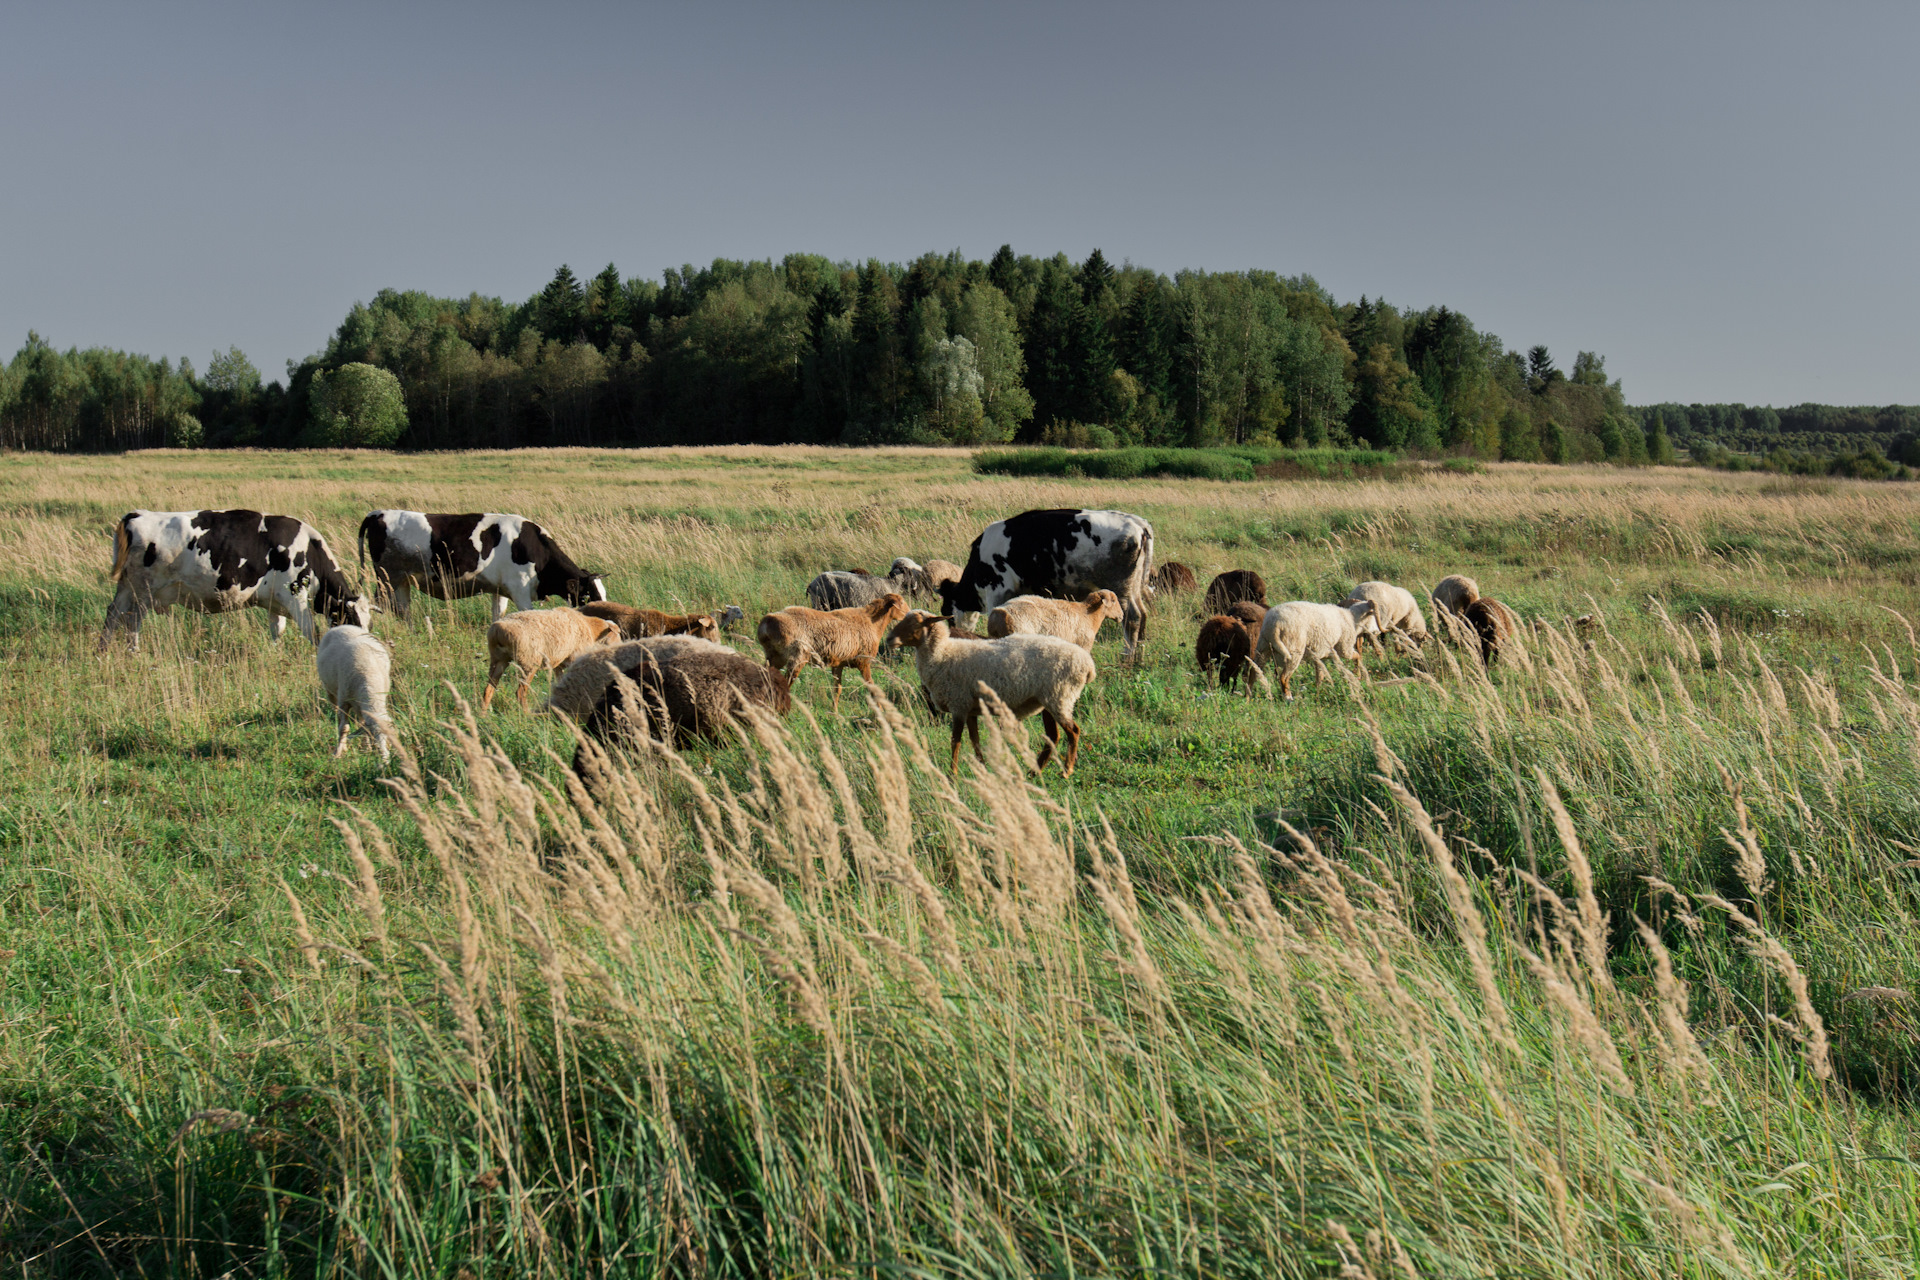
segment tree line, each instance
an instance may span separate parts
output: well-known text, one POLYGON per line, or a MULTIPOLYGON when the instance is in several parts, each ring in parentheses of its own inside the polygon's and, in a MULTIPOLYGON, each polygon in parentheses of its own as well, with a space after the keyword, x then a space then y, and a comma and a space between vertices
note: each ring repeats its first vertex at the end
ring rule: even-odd
POLYGON ((1017 255, 1006 245, 987 261, 931 252, 910 263, 838 263, 813 255, 665 270, 659 280, 623 276, 614 265, 585 280, 563 265, 541 291, 519 304, 474 294, 460 300, 389 289, 352 308, 323 349, 269 383, 237 348, 215 355, 205 370, 100 349, 60 352, 34 333, 0 374, 0 446, 21 449, 106 450, 154 446, 451 448, 764 442, 1124 445, 1366 445, 1406 452, 1547 461, 1663 461, 1673 449, 1657 418, 1629 409, 1599 355, 1582 351, 1563 372, 1543 345, 1520 353, 1447 306, 1404 310, 1377 298, 1341 303, 1312 278, 1264 271, 1160 273, 1092 253, 1083 261, 1017 255))

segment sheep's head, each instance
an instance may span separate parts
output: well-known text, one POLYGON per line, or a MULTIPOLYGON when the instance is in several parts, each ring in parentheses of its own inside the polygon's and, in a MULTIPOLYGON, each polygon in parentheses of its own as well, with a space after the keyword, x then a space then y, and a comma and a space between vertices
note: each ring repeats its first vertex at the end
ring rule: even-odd
POLYGON ((1357 628, 1361 628, 1371 621, 1377 631, 1378 624, 1374 619, 1375 606, 1373 601, 1369 599, 1361 599, 1347 602, 1344 606, 1352 616, 1357 628))
POLYGON ((735 604, 729 604, 724 607, 716 620, 719 627, 723 629, 730 627, 738 623, 743 623, 746 616, 742 607, 735 604))
POLYGON ((587 621, 592 638, 591 643, 597 645, 619 642, 623 637, 618 623, 602 619, 589 617, 587 621))
POLYGON ((885 625, 906 617, 908 613, 908 608, 903 596, 896 592, 889 592, 870 603, 867 608, 876 625, 885 625))
POLYGON ((721 638, 720 626, 713 616, 706 614, 689 616, 686 632, 688 635, 716 641, 721 638))
POLYGON ((1107 589, 1100 589, 1089 593, 1084 602, 1089 614, 1102 619, 1121 619, 1125 613, 1116 593, 1107 589))
POLYGON ((904 617, 891 629, 886 642, 889 647, 898 646, 918 648, 933 638, 946 636, 946 629, 953 621, 951 615, 936 615, 923 611, 916 610, 905 613, 904 617))

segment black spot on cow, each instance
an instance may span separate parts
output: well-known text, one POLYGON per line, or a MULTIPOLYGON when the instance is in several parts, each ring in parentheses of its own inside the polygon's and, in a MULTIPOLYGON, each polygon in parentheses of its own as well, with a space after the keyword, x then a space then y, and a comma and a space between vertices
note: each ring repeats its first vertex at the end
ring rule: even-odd
POLYGON ((525 520, 512 548, 514 563, 534 565, 536 572, 536 593, 542 597, 560 596, 573 606, 600 598, 600 593, 593 588, 592 575, 581 568, 534 522, 525 520))
POLYGON ((479 548, 474 545, 474 533, 482 517, 480 513, 427 515, 431 533, 429 554, 431 563, 437 571, 455 579, 475 573, 498 540, 497 528, 492 526, 481 532, 479 548))
POLYGON ((143 564, 147 567, 153 566, 156 561, 158 552, 158 544, 150 542, 147 547, 142 559, 143 564))
POLYGON ((370 551, 373 563, 378 566, 385 556, 388 537, 383 513, 373 512, 364 518, 358 532, 361 560, 365 561, 370 551))

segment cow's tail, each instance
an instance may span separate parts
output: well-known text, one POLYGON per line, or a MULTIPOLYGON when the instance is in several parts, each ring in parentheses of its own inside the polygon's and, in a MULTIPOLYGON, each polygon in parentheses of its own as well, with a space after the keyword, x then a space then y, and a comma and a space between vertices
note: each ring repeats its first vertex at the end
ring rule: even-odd
POLYGON ((361 521, 357 535, 357 545, 360 576, 364 583, 366 568, 366 552, 368 529, 375 517, 371 512, 361 521))
POLYGON ((117 584, 123 580, 129 563, 131 550, 131 525, 135 517, 134 513, 128 513, 117 523, 114 539, 114 555, 109 579, 117 584))
POLYGON ((1129 586, 1130 593, 1134 599, 1150 599, 1150 584, 1154 566, 1154 544, 1152 528, 1149 524, 1142 529, 1140 549, 1129 586))

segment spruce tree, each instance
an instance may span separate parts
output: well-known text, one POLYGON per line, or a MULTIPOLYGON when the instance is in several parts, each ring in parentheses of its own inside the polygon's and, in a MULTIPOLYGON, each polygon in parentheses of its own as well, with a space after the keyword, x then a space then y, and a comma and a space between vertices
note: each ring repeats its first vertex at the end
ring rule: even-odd
POLYGON ((1672 465, 1676 456, 1668 434, 1663 414, 1656 411, 1646 430, 1645 443, 1648 461, 1654 465, 1672 465))
POLYGON ((585 314, 585 299, 583 287, 567 265, 563 264, 540 295, 535 317, 536 325, 544 336, 565 343, 571 343, 581 336, 585 314))

